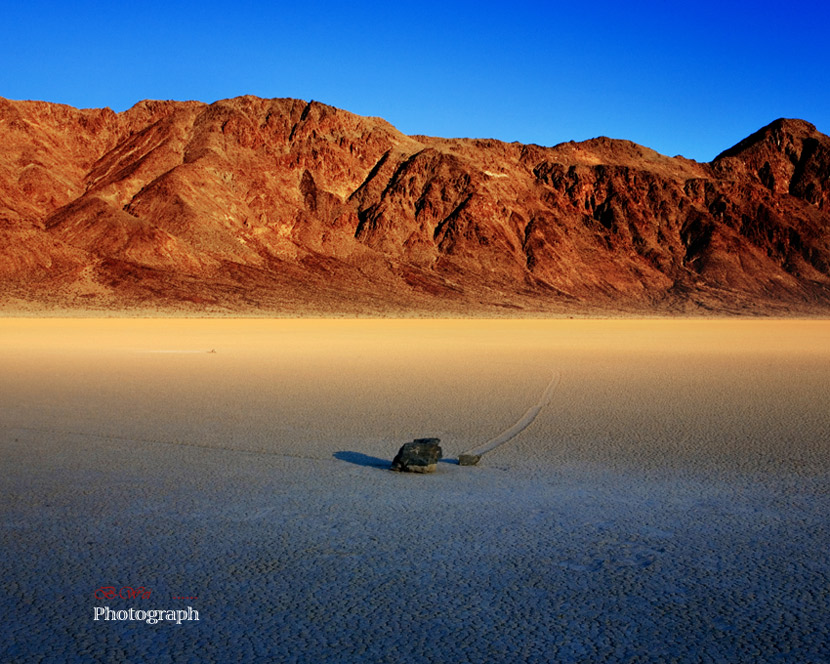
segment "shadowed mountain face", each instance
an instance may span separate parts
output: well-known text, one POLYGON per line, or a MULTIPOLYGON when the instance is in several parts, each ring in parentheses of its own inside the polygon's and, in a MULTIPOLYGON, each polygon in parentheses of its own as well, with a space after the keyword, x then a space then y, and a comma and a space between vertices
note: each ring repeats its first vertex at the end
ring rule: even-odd
POLYGON ((665 156, 630 142, 600 138, 548 148, 487 140, 453 140, 403 135, 382 119, 362 117, 315 102, 245 97, 212 103, 145 101, 118 115, 108 109, 84 110, 49 103, 0 100, 0 303, 5 311, 94 310, 333 315, 524 315, 578 313, 706 313, 827 314, 830 310, 830 139, 801 120, 777 120, 706 164, 665 156))

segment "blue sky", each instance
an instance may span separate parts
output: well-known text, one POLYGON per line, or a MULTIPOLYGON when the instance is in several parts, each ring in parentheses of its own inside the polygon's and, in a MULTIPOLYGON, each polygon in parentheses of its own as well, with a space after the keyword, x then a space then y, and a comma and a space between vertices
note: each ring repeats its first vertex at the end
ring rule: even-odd
POLYGON ((633 140, 667 154, 707 160, 777 117, 801 117, 830 134, 830 1, 765 2, 590 2, 454 2, 269 2, 250 0, 224 3, 141 0, 130 2, 56 2, 3 0, 0 25, 0 96, 124 110, 144 98, 214 100, 246 94, 318 100, 356 113, 384 117, 405 133, 453 137, 487 137, 548 145, 602 135, 633 140))

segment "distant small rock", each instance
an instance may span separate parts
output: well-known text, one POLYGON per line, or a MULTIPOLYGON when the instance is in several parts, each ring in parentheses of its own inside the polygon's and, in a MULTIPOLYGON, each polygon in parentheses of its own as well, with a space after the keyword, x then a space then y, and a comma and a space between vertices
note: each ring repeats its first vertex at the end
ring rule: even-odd
POLYGON ((436 471, 438 461, 443 456, 439 438, 423 438, 404 444, 400 449, 393 460, 391 469, 395 471, 404 472, 429 473, 436 471))

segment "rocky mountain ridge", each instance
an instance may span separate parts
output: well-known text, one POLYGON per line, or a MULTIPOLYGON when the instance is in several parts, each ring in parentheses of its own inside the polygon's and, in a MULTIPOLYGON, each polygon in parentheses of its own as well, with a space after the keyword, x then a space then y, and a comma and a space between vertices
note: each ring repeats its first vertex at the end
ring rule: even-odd
POLYGON ((826 315, 830 308, 830 139, 802 120, 777 120, 706 163, 667 157, 628 141, 601 138, 549 147, 483 140, 404 136, 384 120, 358 116, 317 102, 243 97, 214 103, 145 101, 124 112, 0 99, 0 308, 6 312, 74 311, 280 315, 404 315, 727 314, 826 315))

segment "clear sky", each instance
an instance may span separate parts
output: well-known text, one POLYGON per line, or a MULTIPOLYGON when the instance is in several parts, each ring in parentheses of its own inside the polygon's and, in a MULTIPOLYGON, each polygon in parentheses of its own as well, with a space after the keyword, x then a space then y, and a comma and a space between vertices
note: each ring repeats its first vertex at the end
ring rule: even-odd
POLYGON ((124 110, 144 98, 211 101, 245 94, 318 100, 359 114, 384 117, 405 133, 452 137, 487 137, 545 145, 603 135, 633 140, 667 154, 707 160, 778 117, 801 117, 830 134, 830 2, 823 0, 655 2, 588 2, 476 1, 350 2, 237 0, 233 2, 160 0, 46 2, 42 0, 3 0, 0 6, 0 96, 124 110))

